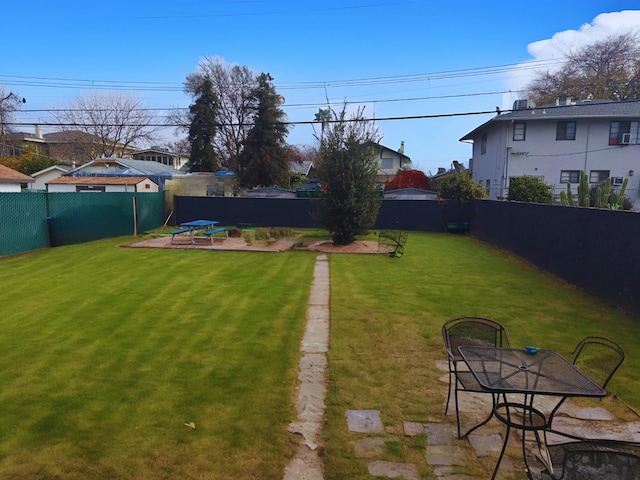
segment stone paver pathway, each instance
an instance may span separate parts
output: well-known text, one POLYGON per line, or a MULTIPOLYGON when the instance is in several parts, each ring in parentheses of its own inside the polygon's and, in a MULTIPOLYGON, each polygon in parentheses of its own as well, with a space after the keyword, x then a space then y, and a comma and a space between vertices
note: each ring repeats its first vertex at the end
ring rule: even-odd
POLYGON ((329 346, 330 315, 329 311, 330 293, 329 268, 328 255, 322 254, 317 257, 307 313, 305 333, 301 345, 302 356, 300 361, 298 394, 296 401, 297 419, 289 425, 289 431, 298 435, 299 443, 296 454, 285 469, 284 480, 323 480, 323 463, 321 459, 321 434, 325 411, 327 353, 329 346))

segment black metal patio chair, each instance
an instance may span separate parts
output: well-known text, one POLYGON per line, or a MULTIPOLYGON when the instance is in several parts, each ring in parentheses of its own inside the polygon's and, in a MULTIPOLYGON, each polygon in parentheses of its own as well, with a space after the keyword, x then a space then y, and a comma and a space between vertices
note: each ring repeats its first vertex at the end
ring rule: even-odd
POLYGON ((548 447, 553 465, 552 469, 547 468, 541 472, 540 479, 545 480, 598 480, 605 479, 628 480, 640 480, 640 444, 615 440, 590 440, 586 441, 570 442, 548 447))
POLYGON ((577 365, 580 369, 598 383, 604 390, 625 359, 625 353, 621 346, 608 338, 596 336, 587 336, 578 343, 573 352, 573 363, 577 365))
POLYGON ((463 438, 490 420, 497 400, 496 395, 492 394, 492 410, 486 419, 472 427, 462 436, 461 432, 458 391, 490 394, 481 388, 474 376, 468 370, 458 350, 459 346, 471 346, 510 347, 510 342, 508 334, 504 326, 498 322, 487 318, 464 316, 451 319, 444 323, 442 327, 442 333, 445 347, 448 355, 449 377, 449 383, 448 394, 445 409, 445 415, 447 415, 453 389, 454 395, 458 437, 463 438))
MULTIPOLYGON (((604 389, 605 389, 613 376, 620 367, 624 361, 626 356, 624 351, 619 344, 607 338, 598 336, 587 336, 578 343, 572 352, 573 362, 584 373, 590 377, 604 389)), ((548 431, 560 435, 576 440, 590 440, 573 434, 553 429, 552 425, 549 425, 548 431)))

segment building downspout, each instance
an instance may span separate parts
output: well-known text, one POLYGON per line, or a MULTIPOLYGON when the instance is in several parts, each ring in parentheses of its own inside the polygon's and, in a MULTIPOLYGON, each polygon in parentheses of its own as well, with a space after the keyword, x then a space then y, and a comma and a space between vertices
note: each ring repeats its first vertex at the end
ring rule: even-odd
POLYGON ((587 122, 587 129, 586 144, 585 148, 584 167, 584 172, 588 174, 588 169, 587 171, 588 166, 588 162, 589 144, 589 134, 590 130, 591 122, 587 122))
POLYGON ((505 130, 506 137, 505 140, 505 156, 504 175, 502 185, 502 194, 500 199, 506 200, 508 193, 509 164, 510 160, 510 155, 512 147, 509 143, 510 133, 510 128, 514 122, 512 120, 507 126, 505 130))

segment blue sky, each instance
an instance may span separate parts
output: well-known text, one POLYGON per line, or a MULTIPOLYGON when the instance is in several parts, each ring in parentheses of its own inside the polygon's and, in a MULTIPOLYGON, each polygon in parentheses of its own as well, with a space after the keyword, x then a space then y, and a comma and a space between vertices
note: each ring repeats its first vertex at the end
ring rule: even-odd
MULTIPOLYGON (((640 32, 640 11, 636 0, 540 0, 529 2, 500 1, 358 0, 259 0, 213 1, 195 0, 146 2, 114 0, 108 2, 50 1, 35 0, 26 3, 10 2, 3 6, 2 25, 3 53, 0 62, 0 85, 28 100, 17 120, 45 124, 55 120, 45 110, 64 106, 79 95, 105 93, 105 88, 120 89, 137 96, 163 120, 164 109, 189 106, 191 100, 182 93, 183 81, 205 55, 220 56, 227 62, 248 66, 255 73, 270 72, 278 91, 286 97, 284 108, 290 122, 312 121, 318 109, 326 107, 327 100, 338 110, 346 99, 353 107, 364 106, 367 117, 376 118, 383 145, 396 150, 404 140, 406 153, 420 170, 435 173, 439 167, 449 168, 453 159, 468 165, 472 147, 458 139, 494 115, 459 115, 505 108, 520 94, 511 93, 523 87, 532 70, 516 70, 515 66, 531 60, 546 60, 572 48, 624 29, 640 32)), ((314 144, 312 126, 298 125, 292 128, 287 141, 293 144, 314 144)), ((175 140, 172 129, 162 132, 166 139, 175 140)), ((16 129, 33 133, 34 127, 26 124, 16 129)))

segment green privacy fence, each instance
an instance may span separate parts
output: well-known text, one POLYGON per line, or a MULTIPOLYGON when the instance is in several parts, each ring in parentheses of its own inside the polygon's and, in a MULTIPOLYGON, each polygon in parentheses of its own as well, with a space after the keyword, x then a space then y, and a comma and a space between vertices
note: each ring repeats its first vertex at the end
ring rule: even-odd
POLYGON ((79 193, 20 192, 22 193, 0 193, 0 255, 9 255, 35 249, 79 243, 115 236, 128 235, 153 229, 162 224, 164 215, 164 193, 79 193))
POLYGON ((47 198, 45 193, 0 193, 0 255, 7 255, 35 249, 43 248, 48 246, 47 217, 47 198))

